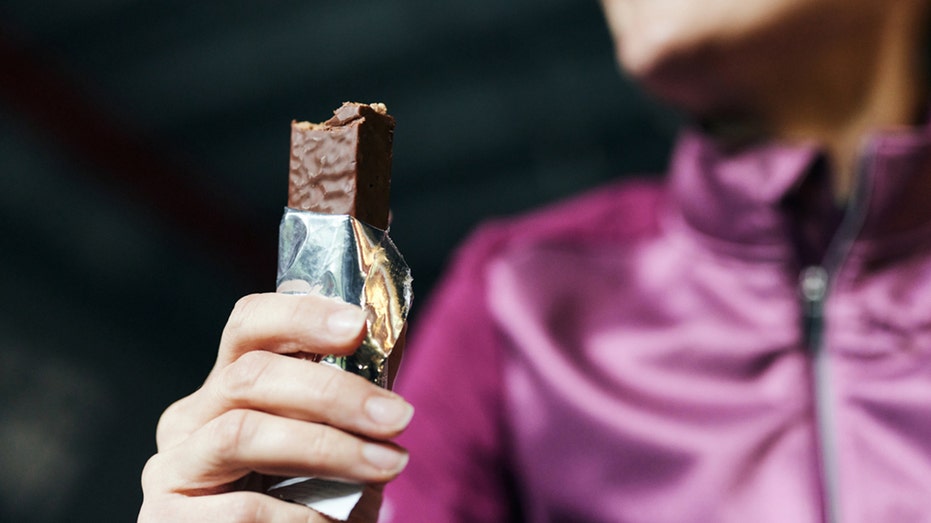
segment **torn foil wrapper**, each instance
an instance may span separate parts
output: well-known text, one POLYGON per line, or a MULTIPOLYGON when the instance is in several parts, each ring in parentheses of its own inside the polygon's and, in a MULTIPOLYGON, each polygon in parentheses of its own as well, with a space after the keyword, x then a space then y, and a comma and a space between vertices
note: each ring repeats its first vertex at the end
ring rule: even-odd
POLYGON ((362 344, 353 355, 346 357, 326 357, 323 361, 364 377, 372 382, 383 386, 387 385, 387 360, 404 327, 412 299, 410 270, 400 253, 386 232, 367 225, 348 215, 328 215, 286 208, 280 227, 277 287, 280 292, 315 292, 361 306, 368 314, 368 331, 362 344))
MULTIPOLYGON (((387 385, 388 359, 403 330, 412 301, 412 293, 410 269, 386 232, 375 228, 347 215, 328 215, 286 208, 280 225, 277 287, 279 292, 290 293, 314 292, 361 306, 367 312, 367 332, 361 345, 352 355, 344 357, 326 356, 320 361, 361 376, 371 382, 383 387, 387 385)), ((347 496, 346 489, 340 489, 339 496, 331 496, 333 482, 312 478, 293 478, 275 485, 269 489, 269 494, 306 505, 336 519, 346 519, 359 496, 347 496), (345 503, 337 503, 335 497, 346 499, 345 503)), ((360 497, 363 485, 346 485, 350 489, 356 487, 360 497)))

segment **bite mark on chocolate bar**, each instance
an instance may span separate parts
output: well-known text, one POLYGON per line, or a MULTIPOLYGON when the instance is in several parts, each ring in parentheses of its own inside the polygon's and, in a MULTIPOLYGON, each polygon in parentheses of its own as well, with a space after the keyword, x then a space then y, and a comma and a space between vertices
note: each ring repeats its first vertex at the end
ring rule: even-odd
POLYGON ((363 104, 346 102, 335 111, 333 117, 323 123, 292 122, 288 207, 295 209, 330 214, 347 214, 380 229, 387 229, 388 223, 394 119, 388 114, 384 104, 363 104))

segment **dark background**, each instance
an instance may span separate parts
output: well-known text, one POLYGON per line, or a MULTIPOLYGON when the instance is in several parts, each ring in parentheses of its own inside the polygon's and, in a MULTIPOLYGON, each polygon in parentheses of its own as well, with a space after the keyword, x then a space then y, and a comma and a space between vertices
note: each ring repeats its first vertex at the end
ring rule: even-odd
POLYGON ((286 198, 289 122, 294 119, 324 120, 342 101, 383 101, 396 118, 392 235, 411 265, 421 306, 452 248, 480 219, 513 213, 572 194, 620 175, 661 171, 675 125, 674 117, 654 107, 619 75, 597 2, 566 0, 245 1, 3 0, 0 9, 0 327, 0 521, 132 521, 140 504, 139 472, 154 448, 154 427, 161 409, 196 388, 208 372, 226 315, 239 295, 274 289, 277 225, 286 198))

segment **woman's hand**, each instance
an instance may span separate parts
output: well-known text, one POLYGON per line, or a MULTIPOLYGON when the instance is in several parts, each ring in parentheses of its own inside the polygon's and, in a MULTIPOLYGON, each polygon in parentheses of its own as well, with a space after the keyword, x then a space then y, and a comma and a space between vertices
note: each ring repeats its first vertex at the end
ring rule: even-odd
POLYGON ((311 355, 349 355, 355 350, 364 335, 365 315, 360 308, 318 295, 258 294, 242 298, 231 313, 221 339, 217 363, 200 389, 170 406, 161 417, 157 431, 158 453, 148 461, 142 475, 144 498, 139 521, 296 521, 330 521, 312 510, 249 489, 267 482, 257 474, 273 476, 320 476, 369 484, 351 519, 355 521, 374 521, 377 517, 381 485, 395 477, 407 463, 407 452, 390 442, 409 423, 414 409, 399 396, 351 374, 304 358, 311 355))

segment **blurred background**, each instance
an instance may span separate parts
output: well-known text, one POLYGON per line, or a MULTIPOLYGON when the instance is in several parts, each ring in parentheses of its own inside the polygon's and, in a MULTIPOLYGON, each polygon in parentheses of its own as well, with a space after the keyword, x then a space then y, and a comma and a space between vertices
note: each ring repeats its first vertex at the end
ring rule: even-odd
POLYGON ((453 247, 481 220, 515 213, 574 194, 624 174, 661 172, 676 123, 673 116, 655 107, 620 76, 597 2, 570 0, 381 0, 331 1, 3 0, 0 9, 0 353, 0 521, 132 521, 142 500, 138 477, 145 460, 154 452, 154 429, 160 411, 172 401, 196 389, 209 370, 225 318, 238 296, 274 288, 277 226, 286 197, 290 120, 324 120, 344 101, 383 101, 396 118, 392 235, 414 269, 416 304, 422 305, 453 247))

